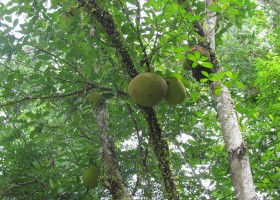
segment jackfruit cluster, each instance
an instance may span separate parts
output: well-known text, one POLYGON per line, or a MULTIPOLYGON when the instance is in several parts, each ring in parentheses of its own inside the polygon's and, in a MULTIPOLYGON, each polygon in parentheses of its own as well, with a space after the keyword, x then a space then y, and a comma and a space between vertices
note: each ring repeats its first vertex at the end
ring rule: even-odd
POLYGON ((128 93, 131 99, 136 103, 145 107, 151 107, 158 104, 163 98, 168 102, 173 105, 181 103, 184 101, 186 92, 184 86, 182 82, 174 78, 170 78, 164 79, 160 76, 154 73, 146 72, 145 73, 141 73, 132 79, 129 84, 128 89, 128 93))
POLYGON ((99 173, 97 168, 95 167, 89 167, 91 168, 87 168, 83 173, 82 176, 83 184, 84 184, 86 188, 90 189, 95 188, 98 184, 99 173))

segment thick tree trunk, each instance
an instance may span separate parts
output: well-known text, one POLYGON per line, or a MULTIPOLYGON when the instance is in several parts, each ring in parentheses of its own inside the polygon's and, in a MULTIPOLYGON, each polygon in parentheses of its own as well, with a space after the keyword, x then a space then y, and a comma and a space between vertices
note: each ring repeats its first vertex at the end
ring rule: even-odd
POLYGON ((214 99, 216 103, 219 120, 222 130, 224 140, 227 150, 229 154, 229 162, 231 175, 236 199, 243 200, 250 200, 257 199, 256 192, 255 192, 253 180, 247 151, 242 137, 238 122, 237 115, 234 108, 229 90, 224 86, 219 83, 213 83, 212 88, 214 99), (215 89, 218 85, 222 87, 221 95, 215 95, 215 89))
MULTIPOLYGON (((226 148, 229 154, 229 160, 230 170, 234 187, 235 197, 240 200, 248 200, 257 199, 257 196, 254 187, 253 179, 251 171, 248 153, 245 146, 240 129, 237 116, 231 97, 230 93, 227 87, 218 82, 213 82, 211 86, 213 96, 216 103, 219 120, 221 127, 226 148), (218 86, 222 88, 220 95, 216 95, 215 90, 218 86)), ((216 20, 215 13, 208 10, 206 10, 207 16, 205 21, 207 25, 206 27, 205 34, 209 43, 209 46, 212 51, 212 55, 215 50, 215 34, 216 20)), ((210 6, 215 0, 206 0, 206 7, 210 6)), ((215 71, 221 71, 219 64, 218 66, 215 66, 215 71)))
POLYGON ((117 158, 113 140, 111 136, 107 135, 106 130, 107 132, 108 125, 106 105, 105 100, 101 102, 101 103, 95 110, 96 114, 97 126, 99 131, 100 137, 102 157, 103 162, 105 171, 105 184, 106 186, 110 192, 114 200, 129 200, 132 198, 131 197, 128 191, 123 182, 123 180, 120 172, 117 158))

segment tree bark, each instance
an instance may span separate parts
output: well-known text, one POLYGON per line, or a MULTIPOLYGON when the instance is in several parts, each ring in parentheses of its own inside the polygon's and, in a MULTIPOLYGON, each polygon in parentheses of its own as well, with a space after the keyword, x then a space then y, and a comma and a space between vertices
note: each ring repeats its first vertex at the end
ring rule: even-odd
POLYGON ((250 200, 257 199, 257 196, 254 187, 253 179, 251 171, 248 153, 245 146, 239 126, 237 117, 231 97, 229 90, 226 87, 219 83, 212 83, 212 93, 217 106, 217 110, 220 124, 222 129, 223 137, 225 144, 227 150, 229 154, 229 162, 231 175, 236 199, 241 200, 250 200), (215 88, 220 85, 222 88, 220 95, 215 95, 215 88))
MULTIPOLYGON (((230 92, 227 87, 219 82, 213 82, 211 85, 212 94, 216 103, 218 116, 221 127, 226 148, 229 154, 229 162, 231 175, 236 199, 241 200, 250 200, 257 199, 257 196, 254 187, 253 179, 251 171, 248 153, 245 146, 238 122, 238 118, 231 97, 230 92), (221 87, 221 91, 220 95, 216 95, 215 90, 217 87, 221 87)), ((213 0, 206 0, 206 8, 207 15, 205 21, 207 25, 205 30, 205 34, 209 43, 209 48, 211 49, 212 55, 215 51, 215 30, 217 18, 214 12, 209 11, 207 8, 209 6, 215 1, 213 0)), ((216 73, 217 72, 221 71, 221 66, 216 64, 215 69, 216 73)), ((216 55, 211 57, 216 58, 216 55)), ((216 59, 216 63, 218 62, 216 59)))
POLYGON ((105 100, 103 100, 99 106, 95 109, 96 115, 97 125, 100 136, 101 147, 102 157, 103 162, 105 171, 105 186, 107 187, 111 194, 114 200, 128 200, 132 199, 123 181, 119 168, 118 161, 114 145, 113 138, 106 133, 108 128, 108 120, 105 100))

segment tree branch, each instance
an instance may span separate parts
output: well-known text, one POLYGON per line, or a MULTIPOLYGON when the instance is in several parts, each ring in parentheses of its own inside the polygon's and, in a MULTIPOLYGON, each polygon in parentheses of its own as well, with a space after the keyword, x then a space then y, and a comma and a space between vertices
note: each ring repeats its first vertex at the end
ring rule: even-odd
MULTIPOLYGON (((87 86, 83 89, 68 93, 59 95, 43 96, 25 97, 21 99, 14 101, 12 101, 1 104, 0 105, 2 107, 15 104, 22 103, 27 101, 38 100, 38 99, 43 100, 51 100, 64 98, 72 96, 79 95, 87 91, 89 91, 95 88, 100 90, 103 91, 111 92, 115 91, 113 89, 104 87, 98 86, 92 83, 88 83, 88 86, 87 86)), ((121 96, 126 97, 128 96, 128 94, 120 90, 119 89, 116 93, 121 96)))
POLYGON ((107 134, 108 124, 108 116, 106 107, 106 103, 105 98, 97 107, 95 111, 96 113, 96 120, 98 129, 100 136, 101 147, 102 157, 104 165, 106 177, 105 180, 106 180, 106 184, 105 184, 113 197, 114 200, 128 200, 132 199, 123 181, 119 167, 119 162, 117 158, 113 138, 107 134))
POLYGON ((123 39, 119 32, 118 32, 113 19, 111 15, 106 11, 105 11, 97 4, 95 0, 77 0, 84 9, 92 16, 96 18, 103 27, 105 31, 110 39, 114 47, 117 49, 121 56, 121 60, 126 71, 130 78, 134 78, 138 73, 134 66, 134 64, 127 50, 124 46, 123 43, 123 39))

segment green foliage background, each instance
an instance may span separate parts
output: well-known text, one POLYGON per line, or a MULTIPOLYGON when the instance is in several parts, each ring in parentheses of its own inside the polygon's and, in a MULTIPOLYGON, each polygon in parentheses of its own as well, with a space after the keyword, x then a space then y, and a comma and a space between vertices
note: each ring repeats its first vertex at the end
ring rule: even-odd
MULTIPOLYGON (((109 38, 96 19, 90 17, 75 0, 30 1, 12 0, 5 4, 0 2, 0 110, 0 192, 2 199, 109 199, 110 195, 101 181, 97 188, 89 191, 82 185, 81 176, 83 170, 92 165, 98 165, 102 175, 103 165, 101 160, 99 136, 95 122, 95 116, 87 100, 90 91, 99 91, 106 97, 109 116, 109 133, 114 139, 122 175, 129 190, 136 199, 163 199, 163 191, 159 173, 149 142, 147 125, 138 106, 131 102, 127 95, 127 87, 130 79, 123 70, 119 52, 113 47, 109 38), (137 178, 142 181, 135 188, 137 178)), ((197 20, 202 22, 205 16, 204 2, 191 0, 180 6, 176 1, 158 0, 143 2, 119 0, 115 1, 96 1, 100 6, 111 14, 124 43, 138 71, 143 72, 150 70, 160 73, 164 77, 172 76, 182 80, 187 90, 188 97, 182 105, 170 106, 164 101, 155 107, 164 135, 170 146, 171 162, 180 195, 184 199, 232 199, 233 194, 226 152, 223 141, 208 83, 198 83, 182 67, 186 52, 202 39, 196 33, 193 23, 197 20), (191 2, 195 13, 186 12, 184 6, 191 2)), ((219 21, 216 34, 217 52, 225 70, 212 79, 219 79, 230 88, 239 117, 240 125, 250 153, 251 165, 258 193, 264 199, 275 199, 279 194, 280 163, 279 122, 280 101, 279 90, 280 86, 279 29, 277 1, 271 1, 271 5, 260 1, 258 9, 251 1, 219 0, 209 8, 217 13, 219 21)))

